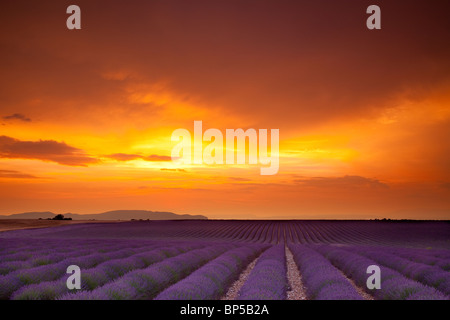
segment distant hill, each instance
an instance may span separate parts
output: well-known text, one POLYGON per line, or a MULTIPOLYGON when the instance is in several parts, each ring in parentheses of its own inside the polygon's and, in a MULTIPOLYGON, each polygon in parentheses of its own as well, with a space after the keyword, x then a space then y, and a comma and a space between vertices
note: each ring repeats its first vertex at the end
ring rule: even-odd
MULTIPOLYGON (((205 216, 199 215, 177 214, 169 212, 156 212, 144 210, 117 210, 113 211, 110 211, 97 214, 87 214, 65 213, 63 214, 65 218, 71 218, 74 220, 129 220, 133 219, 140 220, 138 219, 148 220, 188 220, 197 219, 204 220, 209 219, 205 216)), ((56 214, 51 212, 27 212, 25 213, 7 215, 0 215, 0 219, 46 219, 55 217, 56 214)))

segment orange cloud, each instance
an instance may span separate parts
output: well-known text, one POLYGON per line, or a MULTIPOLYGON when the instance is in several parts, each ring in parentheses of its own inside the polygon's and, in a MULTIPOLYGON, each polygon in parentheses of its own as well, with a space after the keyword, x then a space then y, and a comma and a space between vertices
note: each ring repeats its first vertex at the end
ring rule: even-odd
POLYGON ((13 170, 0 170, 0 178, 4 178, 23 179, 34 179, 39 178, 33 175, 29 174, 28 174, 13 170))
POLYGON ((373 33, 365 29, 365 4, 331 2, 324 6, 320 2, 258 0, 251 4, 244 1, 142 1, 132 6, 120 1, 110 1, 106 12, 103 4, 87 0, 76 3, 94 19, 88 19, 80 32, 68 32, 61 17, 65 3, 51 4, 40 1, 28 2, 26 11, 19 0, 2 7, 0 26, 3 58, 0 101, 0 178, 0 210, 104 211, 125 208, 198 212, 213 217, 282 217, 366 217, 398 211, 419 217, 450 217, 450 143, 450 44, 441 40, 449 38, 448 0, 424 1, 383 1, 383 29, 373 33), (192 130, 193 120, 202 120, 205 128, 230 128, 280 129, 280 171, 272 177, 260 177, 259 166, 230 166, 180 165, 170 162, 171 134, 177 127, 192 130))
POLYGON ((129 161, 139 159, 141 159, 145 161, 170 161, 172 160, 171 156, 156 155, 154 154, 149 156, 145 156, 137 154, 136 154, 114 153, 116 154, 111 154, 106 156, 106 157, 119 161, 129 161))
POLYGON ((23 141, 6 136, 0 136, 0 158, 21 159, 33 159, 56 162, 63 165, 76 166, 86 166, 89 164, 97 163, 98 160, 87 155, 81 150, 74 147, 70 146, 63 142, 58 142, 53 140, 23 141))
POLYGON ((14 113, 14 114, 2 117, 4 118, 2 119, 9 120, 17 120, 26 122, 30 122, 31 120, 31 119, 22 114, 18 113, 14 113))
POLYGON ((293 181, 297 182, 296 183, 306 187, 323 188, 343 188, 347 189, 364 188, 390 188, 387 184, 383 183, 376 179, 367 178, 359 176, 351 176, 347 175, 342 177, 317 177, 297 179, 293 181))
POLYGON ((188 172, 184 169, 176 169, 164 168, 159 169, 162 171, 168 171, 177 172, 175 171, 182 172, 188 172))

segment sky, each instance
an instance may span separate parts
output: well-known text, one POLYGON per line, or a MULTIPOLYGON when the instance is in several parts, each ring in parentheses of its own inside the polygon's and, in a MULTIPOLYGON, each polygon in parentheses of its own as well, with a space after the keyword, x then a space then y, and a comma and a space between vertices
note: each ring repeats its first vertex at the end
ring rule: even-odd
POLYGON ((382 218, 405 219, 450 219, 450 5, 448 0, 418 1, 350 0, 328 1, 245 0, 75 1, 45 1, 3 0, 0 4, 1 70, 0 83, 0 214, 39 211, 93 213, 119 209, 134 209, 205 215, 214 219, 367 219, 382 218), (273 175, 260 175, 260 165, 204 164, 185 164, 172 160, 171 152, 176 142, 171 141, 172 132, 179 127, 194 131, 194 121, 202 121, 204 129, 279 129, 279 171, 273 175), (366 8, 373 3, 381 7, 381 30, 368 30, 366 8), (68 30, 66 8, 74 3, 81 8, 81 30, 68 30))

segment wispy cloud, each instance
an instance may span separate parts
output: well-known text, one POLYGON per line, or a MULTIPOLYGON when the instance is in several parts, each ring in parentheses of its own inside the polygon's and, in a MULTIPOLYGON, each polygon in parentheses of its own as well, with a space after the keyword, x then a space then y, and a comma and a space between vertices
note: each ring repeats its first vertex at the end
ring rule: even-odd
POLYGON ((347 175, 342 177, 318 177, 304 178, 293 180, 298 184, 302 186, 308 187, 327 188, 346 188, 344 189, 353 188, 389 188, 388 185, 376 179, 373 179, 360 176, 353 176, 347 175))
POLYGON ((115 154, 106 155, 105 157, 116 160, 117 161, 129 161, 133 160, 140 159, 147 161, 170 161, 173 159, 169 156, 158 155, 152 154, 154 155, 147 156, 136 154, 115 153, 115 154))
POLYGON ((188 172, 184 169, 178 169, 164 168, 159 169, 162 171, 168 171, 177 172, 175 171, 182 172, 188 172))
POLYGON ((128 154, 120 153, 116 153, 114 154, 106 155, 105 157, 113 159, 119 161, 128 161, 137 159, 141 158, 141 156, 136 154, 128 154))
POLYGON ((89 164, 97 163, 98 160, 87 155, 83 150, 70 146, 63 142, 58 142, 53 140, 23 141, 7 136, 0 136, 0 158, 25 159, 32 159, 55 162, 63 165, 76 166, 86 166, 89 164))
POLYGON ((26 122, 30 122, 31 120, 31 119, 20 113, 14 113, 14 114, 6 116, 3 117, 4 120, 17 120, 26 122))
POLYGON ((149 155, 151 156, 143 157, 142 158, 143 160, 148 161, 170 161, 172 160, 171 156, 155 155, 149 155))
POLYGON ((0 178, 7 178, 26 179, 34 179, 39 178, 33 175, 29 174, 28 174, 13 170, 0 170, 0 178))
POLYGON ((252 181, 251 179, 239 177, 230 177, 227 179, 235 181, 244 182, 252 181))

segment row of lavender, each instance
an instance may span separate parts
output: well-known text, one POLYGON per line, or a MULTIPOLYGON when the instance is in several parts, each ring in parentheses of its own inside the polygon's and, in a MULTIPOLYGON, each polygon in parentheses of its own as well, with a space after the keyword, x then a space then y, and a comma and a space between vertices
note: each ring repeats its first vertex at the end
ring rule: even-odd
MULTIPOLYGON (((80 247, 87 248, 94 248, 101 250, 108 247, 121 245, 129 247, 140 247, 149 244, 157 243, 153 240, 149 239, 147 240, 143 239, 139 241, 131 241, 127 239, 116 239, 112 238, 108 239, 88 239, 54 238, 37 238, 33 237, 29 238, 19 238, 3 239, 0 237, 0 261, 26 260, 30 257, 41 253, 43 254, 50 251, 69 252, 80 249, 80 247)), ((8 233, 9 232, 1 232, 0 236, 8 233)))
POLYGON ((81 246, 86 249, 100 247, 107 247, 113 245, 113 241, 102 241, 104 242, 80 240, 67 241, 56 239, 42 240, 44 239, 33 239, 31 242, 30 239, 24 239, 27 241, 10 241, 0 240, 0 246, 5 247, 0 253, 0 262, 15 261, 24 261, 36 256, 50 253, 56 250, 60 253, 71 252, 75 250, 79 250, 81 246))
MULTIPOLYGON (((126 240, 102 239, 83 239, 47 238, 40 238, 32 237, 34 241, 30 241, 30 238, 8 238, 4 239, 0 237, 0 259, 15 253, 32 252, 39 250, 45 250, 58 248, 62 250, 73 250, 72 246, 77 246, 82 245, 86 246, 99 245, 107 245, 116 244, 119 242, 126 242, 126 240)), ((2 236, 8 232, 1 232, 2 236)))
POLYGON ((257 257, 257 262, 245 283, 240 290, 238 294, 238 299, 243 300, 281 300, 286 299, 286 291, 288 286, 288 282, 286 276, 286 269, 285 250, 283 245, 270 246, 254 245, 249 245, 228 251, 196 271, 183 280, 166 289, 155 298, 158 300, 195 300, 218 299, 223 297, 230 285, 237 279, 244 268, 257 257))
POLYGON ((25 258, 17 260, 16 258, 9 259, 5 259, 5 261, 0 262, 0 269, 3 276, 16 271, 18 272, 24 269, 28 269, 34 267, 49 265, 60 262, 67 263, 74 259, 83 260, 79 263, 84 263, 85 257, 88 256, 93 258, 97 257, 101 260, 103 255, 106 259, 109 257, 107 253, 116 252, 122 252, 119 250, 134 252, 138 252, 141 250, 145 250, 150 246, 154 246, 158 244, 119 244, 88 246, 83 246, 82 244, 78 246, 76 245, 72 246, 73 250, 68 251, 57 248, 46 250, 38 250, 25 258))
POLYGON ((446 271, 450 271, 450 250, 426 250, 422 249, 402 248, 390 248, 384 247, 383 250, 384 252, 396 255, 407 259, 415 262, 438 267, 446 271))
MULTIPOLYGON (((48 270, 40 267, 13 273, 0 279, 1 298, 24 299, 207 299, 219 299, 248 264, 258 256, 257 264, 240 291, 238 299, 252 300, 269 299, 285 299, 287 287, 285 248, 281 245, 272 246, 266 250, 267 245, 243 245, 237 246, 232 244, 209 246, 197 243, 185 243, 184 245, 170 246, 147 245, 143 252, 120 250, 111 255, 104 254, 105 261, 99 263, 87 262, 83 256, 84 266, 95 265, 82 271, 83 290, 75 293, 69 292, 65 284, 68 275, 61 275, 62 266, 57 263, 48 270)), ((359 286, 365 288, 367 266, 379 263, 382 268, 382 290, 367 291, 378 299, 449 299, 442 292, 407 278, 384 265, 396 260, 380 248, 368 247, 349 247, 290 245, 289 249, 293 252, 294 259, 300 271, 307 290, 307 298, 316 300, 332 299, 359 300, 363 298, 340 270, 341 270, 359 286), (364 257, 371 256, 373 260, 364 257)), ((405 259, 399 259, 405 265, 409 265, 405 259)), ((443 278, 448 280, 448 272, 443 278)))
MULTIPOLYGON (((449 246, 448 237, 450 230, 450 224, 443 222, 392 222, 370 221, 252 221, 200 220, 202 221, 145 221, 127 222, 111 224, 91 224, 66 226, 36 230, 23 230, 0 233, 0 241, 10 241, 13 250, 17 249, 11 242, 18 238, 49 239, 60 239, 66 241, 73 239, 79 239, 106 240, 110 239, 163 240, 172 239, 198 241, 219 241, 276 244, 284 243, 289 244, 339 244, 398 246, 425 247, 441 248, 448 251, 449 246)), ((0 256, 9 251, 0 249, 0 256)), ((29 243, 23 246, 30 248, 29 243)))
MULTIPOLYGON (((338 248, 334 246, 315 246, 314 250, 321 253, 324 256, 335 266, 341 270, 359 286, 371 294, 377 299, 384 300, 448 300, 449 298, 444 292, 440 291, 435 288, 406 277, 399 272, 388 267, 384 263, 387 261, 382 261, 382 252, 378 252, 379 255, 372 251, 372 254, 361 251, 358 253, 352 252, 351 248, 338 248), (377 289, 369 290, 366 285, 367 277, 368 279, 367 268, 371 265, 378 265, 381 270, 381 289, 377 289)), ((377 249, 382 251, 384 249, 377 249)), ((448 273, 447 278, 450 276, 448 273)))
POLYGON ((53 264, 74 257, 79 257, 96 254, 99 255, 113 251, 117 251, 123 249, 130 249, 138 250, 152 244, 138 243, 108 243, 86 244, 82 241, 77 242, 79 243, 70 243, 69 247, 48 246, 46 243, 43 248, 39 246, 33 251, 15 252, 9 255, 0 258, 0 275, 5 275, 11 272, 24 269, 40 266, 53 264))
POLYGON ((286 260, 285 253, 285 249, 283 245, 276 245, 264 252, 259 258, 249 277, 240 290, 238 299, 243 300, 282 300, 286 299, 286 291, 288 286, 286 260))
MULTIPOLYGON (((330 299, 363 300, 361 296, 341 271, 330 263, 324 256, 313 249, 302 245, 293 245, 289 248, 293 251, 295 261, 300 270, 307 289, 308 299, 326 300, 330 299)), ((286 299, 286 292, 288 285, 286 277, 285 248, 279 245, 271 247, 258 258, 258 262, 240 291, 238 299, 249 300, 279 300, 286 299)), ((236 274, 228 268, 223 268, 223 264, 229 257, 229 252, 211 262, 188 277, 162 292, 156 299, 217 299, 224 292, 223 288, 227 287, 231 282, 231 278, 236 278, 236 274)), ((236 250, 243 252, 242 248, 236 250)))
MULTIPOLYGON (((365 289, 367 293, 377 299, 418 299, 445 300, 449 298, 443 292, 409 279, 382 265, 382 290, 369 290, 366 286, 367 275, 366 271, 368 266, 381 262, 367 259, 361 255, 364 250, 357 254, 331 246, 318 246, 290 245, 289 249, 293 252, 295 262, 300 270, 308 298, 319 300, 362 300, 361 290, 365 289), (345 263, 346 259, 351 262, 345 263)), ((223 266, 229 261, 231 251, 214 260, 198 270, 185 279, 168 288, 158 295, 156 299, 218 299, 224 292, 224 288, 228 287, 233 279, 237 277, 236 271, 243 268, 239 264, 233 268, 223 266)), ((286 299, 286 290, 288 286, 286 275, 285 250, 284 246, 276 245, 267 250, 259 257, 256 265, 249 277, 239 292, 238 299, 251 300, 259 300, 286 299)), ((244 262, 248 263, 254 255, 247 255, 248 259, 244 262)), ((244 254, 245 250, 240 248, 236 251, 244 254)))
POLYGON ((56 297, 59 291, 66 290, 67 269, 68 265, 76 265, 83 269, 82 276, 84 286, 91 287, 105 283, 135 268, 143 267, 152 263, 156 260, 160 259, 189 250, 206 246, 198 243, 165 244, 156 242, 150 243, 121 243, 108 247, 99 246, 85 250, 80 242, 80 246, 69 253, 59 253, 56 249, 54 253, 55 258, 51 263, 44 265, 19 269, 0 276, 0 299, 8 299, 12 297, 38 299, 47 299, 56 297))
POLYGON ((342 273, 341 271, 331 264, 329 260, 319 253, 314 250, 303 245, 291 245, 290 248, 293 254, 295 263, 296 263, 302 276, 302 279, 306 288, 309 299, 320 300, 363 300, 361 296, 342 273))
POLYGON ((224 253, 217 258, 211 261, 188 276, 162 292, 156 298, 156 300, 195 300, 218 299, 225 294, 227 289, 239 276, 244 267, 248 265, 265 247, 261 245, 250 245, 230 250, 224 253))
POLYGON ((432 258, 422 255, 416 255, 404 254, 401 250, 395 249, 391 254, 389 249, 378 247, 351 247, 346 250, 357 253, 371 259, 377 263, 390 268, 394 270, 407 278, 415 280, 425 285, 436 288, 441 292, 447 295, 450 295, 450 273, 439 266, 444 267, 448 265, 444 259, 432 258), (418 259, 429 263, 433 263, 433 265, 417 262, 418 259))
POLYGON ((61 299, 75 300, 82 299, 106 300, 121 299, 133 300, 140 299, 152 299, 162 290, 184 278, 211 260, 228 250, 236 248, 231 244, 225 244, 221 245, 216 245, 190 251, 171 258, 165 259, 158 263, 153 264, 146 268, 132 271, 119 278, 93 290, 85 290, 72 294, 63 295, 61 299))
MULTIPOLYGON (((131 271, 145 268, 153 264, 178 255, 183 253, 204 246, 188 244, 185 245, 173 246, 169 247, 165 246, 153 249, 149 247, 147 251, 135 254, 127 257, 108 260, 92 268, 84 269, 81 275, 82 290, 93 290, 106 284, 122 276, 131 271)), ((21 288, 12 294, 11 299, 55 299, 65 294, 72 293, 67 289, 66 282, 68 276, 65 275, 54 281, 46 281, 35 284, 28 285, 21 288)))
POLYGON ((147 268, 130 272, 115 280, 93 290, 85 290, 72 294, 63 295, 59 299, 99 299, 103 300, 120 299, 195 300, 218 299, 224 295, 231 284, 235 281, 246 266, 258 256, 258 262, 244 285, 240 290, 239 299, 249 300, 272 299, 282 300, 286 298, 286 291, 288 286, 286 274, 285 250, 283 245, 273 246, 268 249, 268 245, 258 245, 254 244, 236 247, 229 245, 215 246, 191 251, 172 258, 166 259, 147 268))
MULTIPOLYGON (((201 249, 196 249, 180 254, 181 248, 173 248, 169 255, 166 248, 161 248, 133 255, 127 258, 121 258, 104 262, 93 268, 84 270, 82 274, 83 290, 75 293, 69 293, 65 285, 66 275, 55 281, 46 281, 36 284, 29 284, 16 291, 11 295, 12 299, 123 299, 152 299, 160 292, 156 299, 216 299, 221 297, 229 286, 240 274, 245 267, 263 251, 269 247, 265 245, 252 245, 238 246, 229 244, 218 246, 211 246, 201 249), (186 275, 190 275, 182 280, 186 275)), ((262 254, 246 285, 241 290, 240 299, 285 299, 287 285, 284 247, 279 245, 269 249, 262 254)))
MULTIPOLYGON (((257 264, 239 293, 239 299, 285 299, 287 287, 285 250, 283 245, 270 245, 265 243, 273 241, 234 241, 214 244, 200 241, 169 242, 144 239, 101 238, 103 232, 111 232, 107 225, 98 229, 93 227, 88 231, 99 230, 98 238, 85 239, 73 238, 12 238, 0 239, 0 299, 199 299, 215 299, 221 296, 247 265, 258 256, 257 264), (82 269, 83 290, 76 293, 69 292, 66 286, 66 267, 71 264, 79 265, 82 269)), ((449 299, 449 273, 450 251, 442 249, 431 250, 382 246, 339 245, 329 245, 338 235, 337 231, 327 225, 322 229, 311 223, 307 230, 316 230, 308 235, 313 242, 326 243, 326 245, 304 245, 292 243, 288 244, 302 275, 309 299, 363 299, 348 278, 352 279, 361 289, 366 289, 367 265, 377 264, 382 267, 382 290, 365 290, 378 299, 449 299)), ((267 223, 262 230, 259 224, 245 224, 233 232, 230 224, 222 231, 226 234, 230 232, 238 239, 259 230, 271 239, 279 238, 280 223, 267 223)), ((202 231, 204 238, 212 237, 215 231, 210 228, 202 231)), ((120 232, 131 234, 134 229, 127 225, 120 232)), ((288 227, 288 238, 297 229, 288 227)))

